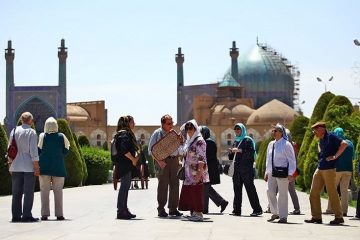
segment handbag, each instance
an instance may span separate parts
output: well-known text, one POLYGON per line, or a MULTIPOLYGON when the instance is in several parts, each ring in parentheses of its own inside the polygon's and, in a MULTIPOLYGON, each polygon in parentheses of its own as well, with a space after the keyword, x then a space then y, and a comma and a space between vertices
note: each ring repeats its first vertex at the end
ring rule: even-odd
POLYGON ((288 166, 286 167, 278 167, 274 166, 273 157, 274 159, 274 149, 275 143, 273 144, 272 155, 272 175, 273 177, 282 178, 287 178, 288 176, 288 166))
POLYGON ((7 150, 6 157, 8 160, 8 161, 9 166, 14 159, 15 159, 18 152, 18 149, 17 144, 15 138, 15 127, 13 130, 13 134, 11 142, 7 150))
MULTIPOLYGON (((235 161, 237 152, 236 151, 231 162, 228 169, 227 174, 229 177, 233 177, 234 173, 235 161)), ((239 148, 240 145, 242 141, 238 144, 237 148, 239 148)))
POLYGON ((178 179, 181 180, 185 180, 185 167, 183 166, 178 170, 177 175, 178 179))

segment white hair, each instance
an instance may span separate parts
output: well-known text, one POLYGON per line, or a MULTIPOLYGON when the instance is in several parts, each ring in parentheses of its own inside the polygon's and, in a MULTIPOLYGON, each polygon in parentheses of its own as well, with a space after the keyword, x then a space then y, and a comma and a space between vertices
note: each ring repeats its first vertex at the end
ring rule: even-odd
POLYGON ((51 133, 58 132, 58 125, 56 119, 52 117, 49 117, 45 122, 44 128, 44 132, 47 133, 51 133))

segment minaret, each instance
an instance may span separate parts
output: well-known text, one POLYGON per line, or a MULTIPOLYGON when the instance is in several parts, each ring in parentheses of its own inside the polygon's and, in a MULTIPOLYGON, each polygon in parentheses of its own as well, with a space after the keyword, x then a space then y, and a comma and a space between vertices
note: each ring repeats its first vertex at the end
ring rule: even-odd
POLYGON ((14 116, 12 116, 11 111, 13 104, 13 103, 11 99, 11 92, 14 86, 14 64, 13 64, 15 56, 15 51, 12 47, 12 43, 9 39, 7 49, 5 49, 6 69, 6 116, 4 120, 4 124, 6 128, 6 131, 9 133, 15 124, 14 120, 14 116))
POLYGON ((65 41, 63 38, 61 41, 61 47, 58 48, 59 68, 59 107, 58 116, 56 117, 62 118, 66 118, 67 113, 66 112, 66 106, 67 102, 66 97, 66 60, 68 55, 67 53, 67 49, 65 46, 65 41))
POLYGON ((181 51, 181 50, 180 46, 178 49, 178 53, 176 55, 175 60, 177 64, 177 124, 179 124, 183 123, 183 96, 184 76, 183 71, 184 55, 181 51))
POLYGON ((236 48, 236 43, 234 40, 232 43, 232 48, 230 48, 230 53, 229 53, 231 57, 231 75, 238 83, 239 81, 238 62, 238 58, 239 54, 238 48, 236 48))

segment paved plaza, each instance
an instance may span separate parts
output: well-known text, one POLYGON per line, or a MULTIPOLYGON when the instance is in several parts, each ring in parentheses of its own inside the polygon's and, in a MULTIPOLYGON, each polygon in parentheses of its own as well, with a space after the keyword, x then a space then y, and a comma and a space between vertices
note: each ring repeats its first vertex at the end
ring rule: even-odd
MULTIPOLYGON (((21 240, 34 239, 38 240, 91 239, 101 240, 120 239, 154 239, 158 240, 195 239, 217 239, 221 240, 232 239, 260 239, 275 240, 314 239, 320 240, 343 239, 360 239, 360 220, 352 220, 355 213, 355 208, 349 208, 349 217, 345 217, 345 224, 341 226, 332 226, 327 223, 334 218, 330 215, 323 215, 323 224, 304 224, 304 219, 310 217, 310 208, 307 194, 298 192, 302 215, 288 217, 288 224, 268 223, 267 220, 271 214, 264 214, 259 217, 250 217, 251 209, 244 189, 242 217, 231 216, 233 195, 231 178, 222 175, 222 184, 214 186, 230 203, 223 214, 219 214, 219 209, 211 202, 209 208, 210 214, 205 215, 205 222, 190 222, 183 218, 170 218, 162 219, 157 217, 156 189, 157 179, 150 179, 148 190, 130 190, 129 195, 129 209, 138 216, 133 220, 116 220, 116 209, 117 191, 113 190, 112 184, 64 189, 64 213, 67 220, 63 221, 54 221, 55 217, 51 216, 49 221, 33 223, 11 223, 11 196, 0 197, 0 240, 21 240)), ((266 189, 266 183, 262 180, 256 180, 256 185, 262 207, 265 209, 267 204, 266 189)), ((33 211, 34 217, 40 217, 40 194, 36 192, 33 211)), ((322 200, 323 211, 327 203, 326 199, 322 200)), ((292 210, 292 204, 289 197, 289 210, 292 210)), ((53 215, 53 202, 51 197, 51 207, 53 215)))

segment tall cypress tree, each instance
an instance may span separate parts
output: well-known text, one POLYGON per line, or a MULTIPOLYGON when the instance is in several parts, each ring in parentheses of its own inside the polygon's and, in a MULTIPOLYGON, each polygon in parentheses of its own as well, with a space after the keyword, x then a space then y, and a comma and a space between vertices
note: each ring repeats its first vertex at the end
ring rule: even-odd
POLYGON ((11 176, 8 170, 7 161, 5 157, 6 151, 7 153, 8 139, 6 133, 2 125, 0 123, 0 195, 6 195, 11 194, 11 176))

